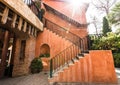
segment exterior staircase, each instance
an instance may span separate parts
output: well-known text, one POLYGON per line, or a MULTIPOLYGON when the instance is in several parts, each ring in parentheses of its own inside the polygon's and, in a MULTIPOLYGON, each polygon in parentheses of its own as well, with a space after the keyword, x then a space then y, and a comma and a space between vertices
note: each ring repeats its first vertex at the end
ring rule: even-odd
MULTIPOLYGON (((69 47, 66 48, 58 54, 52 58, 50 60, 50 76, 49 81, 52 82, 56 82, 65 83, 63 82, 70 83, 78 82, 83 83, 117 83, 117 78, 115 72, 112 55, 111 51, 91 51, 86 54, 85 55, 85 50, 88 50, 84 47, 86 47, 84 43, 86 41, 84 41, 85 39, 78 36, 70 32, 66 33, 66 30, 62 27, 54 23, 49 20, 48 20, 44 17, 45 24, 44 22, 44 24, 46 29, 53 33, 54 34, 59 37, 62 37, 62 39, 65 39, 72 43, 69 47)), ((57 85, 56 83, 55 85, 57 85)))
POLYGON ((78 56, 79 54, 82 55, 83 51, 84 53, 85 47, 83 43, 84 41, 85 40, 76 35, 70 32, 66 33, 66 32, 65 28, 62 27, 44 18, 46 23, 45 26, 46 29, 54 33, 55 35, 56 33, 56 36, 62 37, 64 39, 72 43, 70 46, 65 49, 55 56, 50 60, 50 78, 51 78, 53 74, 54 74, 63 68, 70 65, 71 63, 75 63, 74 59, 75 60, 80 58, 78 56))
POLYGON ((104 51, 97 50, 99 51, 90 51, 86 53, 85 52, 84 43, 83 39, 74 34, 73 35, 70 31, 67 35, 64 34, 66 34, 63 29, 65 29, 61 27, 52 22, 48 21, 47 20, 47 25, 45 26, 48 30, 61 37, 64 39, 65 39, 72 43, 72 44, 57 55, 52 58, 51 57, 50 64, 50 73, 49 82, 56 83, 54 82, 63 83, 68 83, 66 84, 73 83, 117 83, 117 79, 114 67, 114 64, 112 55, 111 51, 107 50, 107 51, 102 50, 104 51))
POLYGON ((69 66, 67 66, 58 71, 57 73, 53 75, 53 77, 49 79, 49 82, 54 83, 52 82, 64 83, 61 85, 66 85, 67 83, 67 85, 71 83, 76 83, 71 85, 77 85, 76 84, 78 85, 82 83, 95 83, 95 85, 101 83, 106 84, 104 83, 111 84, 109 83, 115 84, 117 83, 117 79, 114 67, 112 54, 111 51, 107 50, 108 51, 101 50, 103 51, 98 50, 96 51, 90 51, 90 53, 88 54, 84 54, 84 57, 79 56, 78 55, 79 59, 74 59, 74 63, 70 63, 69 66))

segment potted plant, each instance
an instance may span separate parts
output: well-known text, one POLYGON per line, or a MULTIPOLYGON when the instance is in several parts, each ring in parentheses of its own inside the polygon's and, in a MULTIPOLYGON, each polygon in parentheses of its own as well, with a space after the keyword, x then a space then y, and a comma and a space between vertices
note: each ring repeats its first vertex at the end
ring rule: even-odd
POLYGON ((34 58, 31 63, 30 67, 31 71, 31 73, 40 73, 38 72, 42 71, 43 67, 42 60, 39 58, 34 58))

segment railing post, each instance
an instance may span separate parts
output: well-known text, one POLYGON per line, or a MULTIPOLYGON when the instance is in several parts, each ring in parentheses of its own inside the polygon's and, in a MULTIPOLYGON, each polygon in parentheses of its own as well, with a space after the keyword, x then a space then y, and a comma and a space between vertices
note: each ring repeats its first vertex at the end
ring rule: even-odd
POLYGON ((50 78, 52 78, 53 68, 53 60, 51 58, 50 63, 50 78))

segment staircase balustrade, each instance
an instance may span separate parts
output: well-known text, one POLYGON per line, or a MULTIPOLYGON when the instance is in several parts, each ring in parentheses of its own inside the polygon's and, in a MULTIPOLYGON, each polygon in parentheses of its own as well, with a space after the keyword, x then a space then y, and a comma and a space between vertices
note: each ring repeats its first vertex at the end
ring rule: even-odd
POLYGON ((74 34, 71 32, 70 31, 68 32, 66 28, 65 30, 65 28, 60 26, 55 23, 54 23, 49 20, 44 18, 45 20, 45 27, 51 31, 64 38, 68 40, 80 48, 83 53, 85 49, 84 43, 83 45, 84 41, 84 38, 81 38, 75 34, 74 34))
POLYGON ((80 51, 79 47, 73 44, 71 45, 58 54, 52 58, 51 57, 50 64, 50 78, 52 78, 52 74, 56 73, 58 71, 64 67, 67 66, 69 66, 70 62, 72 63, 71 60, 73 60, 76 56, 77 58, 77 56, 80 52, 80 51))
POLYGON ((69 46, 69 47, 65 49, 61 52, 52 58, 51 57, 50 64, 50 78, 52 78, 53 74, 57 72, 61 69, 66 66, 69 66, 70 62, 75 60, 73 60, 80 52, 84 52, 85 48, 86 48, 85 45, 85 38, 81 38, 75 34, 71 33, 73 32, 68 32, 66 28, 65 30, 65 28, 60 26, 55 23, 54 23, 49 20, 44 18, 45 22, 44 24, 47 29, 51 31, 57 35, 62 36, 60 37, 64 38, 69 41, 73 43, 73 44, 69 46))

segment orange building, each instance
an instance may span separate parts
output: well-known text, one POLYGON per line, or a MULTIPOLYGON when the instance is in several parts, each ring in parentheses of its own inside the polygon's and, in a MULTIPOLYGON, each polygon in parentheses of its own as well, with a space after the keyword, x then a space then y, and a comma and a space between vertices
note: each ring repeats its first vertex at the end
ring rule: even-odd
POLYGON ((36 45, 36 56, 38 56, 45 53, 45 52, 49 52, 50 55, 50 58, 54 57, 58 54, 62 52, 64 50, 69 47, 70 49, 71 49, 70 54, 73 49, 75 51, 72 46, 70 47, 70 45, 74 45, 80 49, 85 50, 87 50, 87 34, 88 36, 87 27, 86 17, 85 15, 88 5, 89 4, 84 4, 80 5, 79 9, 78 10, 70 9, 71 6, 69 2, 61 1, 61 2, 53 0, 44 0, 43 3, 43 8, 45 9, 45 13, 43 17, 44 29, 45 30, 41 33, 39 33, 37 38, 36 45), (75 11, 74 15, 71 14, 75 11), (49 48, 49 51, 48 50, 49 48))
POLYGON ((42 58, 43 66, 44 66, 43 71, 50 71, 50 82, 100 82, 115 83, 117 82, 116 75, 114 70, 113 59, 111 53, 111 51, 92 51, 91 50, 89 54, 83 54, 86 52, 88 53, 88 49, 87 38, 88 34, 87 29, 87 23, 85 14, 89 5, 86 3, 81 3, 75 8, 69 1, 71 0, 43 0, 42 3, 42 7, 39 3, 35 3, 35 2, 31 0, 28 0, 30 2, 26 2, 27 0, 0 0, 0 78, 7 75, 8 76, 13 76, 11 77, 17 76, 26 75, 30 73, 30 64, 33 59, 33 58, 46 55, 48 57, 44 57, 42 58), (59 76, 54 76, 54 75, 57 71, 58 75, 59 76), (105 72, 107 68, 107 76, 106 74, 105 76, 106 72, 105 72), (101 68, 103 71, 99 71, 101 68), (109 61, 106 59, 109 58, 109 61), (29 5, 25 5, 25 4, 25 3, 29 5), (84 56, 84 58, 82 57, 80 56, 84 56), (38 8, 38 5, 35 4, 39 4, 38 8), (103 58, 100 57, 103 56, 103 58))

